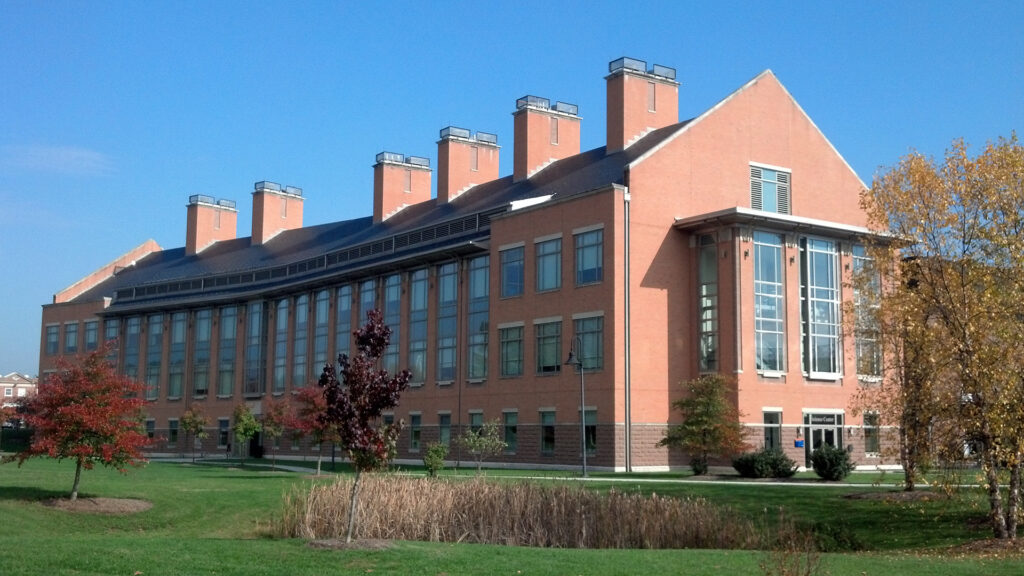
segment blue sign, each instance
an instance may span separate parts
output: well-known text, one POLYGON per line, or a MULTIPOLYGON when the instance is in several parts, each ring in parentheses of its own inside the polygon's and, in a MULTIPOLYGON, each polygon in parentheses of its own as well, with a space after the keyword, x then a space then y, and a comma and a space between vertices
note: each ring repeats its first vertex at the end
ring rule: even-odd
POLYGON ((794 447, 797 448, 803 448, 804 446, 804 440, 802 439, 798 439, 794 440, 794 447))

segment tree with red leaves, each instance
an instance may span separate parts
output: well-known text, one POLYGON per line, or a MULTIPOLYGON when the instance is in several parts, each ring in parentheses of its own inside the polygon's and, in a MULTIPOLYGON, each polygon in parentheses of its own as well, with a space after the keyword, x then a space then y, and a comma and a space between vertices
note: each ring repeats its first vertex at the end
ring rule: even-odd
POLYGON ((60 460, 67 458, 76 460, 76 470, 70 500, 77 500, 82 469, 91 470, 96 462, 126 472, 126 465, 137 466, 146 463, 140 450, 152 443, 142 425, 143 385, 117 373, 107 359, 107 346, 103 345, 74 364, 63 358, 58 359, 58 371, 39 384, 37 394, 25 403, 25 421, 34 431, 30 447, 5 461, 17 460, 20 467, 30 457, 46 456, 60 460))
POLYGON ((276 468, 276 460, 277 448, 274 443, 284 434, 289 422, 292 420, 290 403, 286 397, 278 398, 269 397, 263 400, 262 406, 263 410, 261 426, 264 438, 269 441, 269 448, 272 452, 272 469, 276 468))
POLYGON ((356 473, 350 495, 349 521, 346 541, 351 543, 357 508, 358 487, 362 472, 383 469, 394 456, 399 426, 381 423, 382 412, 397 406, 401 392, 406 389, 411 374, 407 369, 394 376, 380 368, 380 359, 390 342, 391 329, 383 323, 382 314, 378 309, 368 312, 368 322, 354 334, 358 353, 353 358, 341 353, 338 359, 342 380, 337 379, 335 368, 331 365, 325 366, 318 385, 323 388, 327 407, 323 420, 336 428, 341 443, 348 452, 356 473))
POLYGON ((317 387, 306 387, 300 389, 293 398, 294 408, 287 426, 294 432, 296 438, 309 437, 319 448, 317 464, 317 475, 321 475, 321 468, 323 453, 323 444, 329 442, 339 443, 336 427, 326 419, 327 405, 324 390, 317 387))

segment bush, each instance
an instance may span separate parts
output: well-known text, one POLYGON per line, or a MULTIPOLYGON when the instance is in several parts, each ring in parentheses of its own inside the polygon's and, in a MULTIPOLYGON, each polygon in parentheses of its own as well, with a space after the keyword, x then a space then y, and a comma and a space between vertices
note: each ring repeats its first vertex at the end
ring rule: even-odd
POLYGON ((447 445, 442 443, 432 443, 428 445, 423 457, 423 463, 431 477, 436 477, 438 472, 444 467, 444 459, 448 456, 449 450, 447 445))
POLYGON ((811 455, 812 466, 816 474, 822 479, 832 481, 836 481, 844 479, 853 469, 855 465, 850 458, 850 454, 845 449, 838 447, 834 447, 828 444, 823 444, 813 451, 811 455))
POLYGON ((735 458, 732 463, 741 476, 749 478, 788 478, 793 476, 797 469, 797 464, 780 449, 776 448, 765 448, 758 451, 743 454, 735 458))

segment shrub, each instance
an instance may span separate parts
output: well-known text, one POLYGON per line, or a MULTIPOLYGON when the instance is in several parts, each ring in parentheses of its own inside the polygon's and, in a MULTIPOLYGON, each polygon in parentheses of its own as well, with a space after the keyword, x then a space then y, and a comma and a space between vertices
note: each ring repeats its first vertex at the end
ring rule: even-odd
POLYGON ((444 467, 444 459, 448 456, 449 450, 448 445, 441 443, 432 443, 428 445, 423 457, 423 463, 431 477, 436 477, 438 472, 444 467))
POLYGON ((823 443, 820 447, 814 450, 811 455, 812 466, 816 474, 822 479, 832 481, 836 481, 844 479, 853 469, 855 465, 850 458, 850 454, 845 449, 838 447, 834 447, 828 444, 823 443))
POLYGON ((777 448, 764 448, 758 451, 745 453, 735 458, 732 463, 741 476, 749 478, 788 478, 794 475, 797 469, 796 463, 781 450, 777 448))

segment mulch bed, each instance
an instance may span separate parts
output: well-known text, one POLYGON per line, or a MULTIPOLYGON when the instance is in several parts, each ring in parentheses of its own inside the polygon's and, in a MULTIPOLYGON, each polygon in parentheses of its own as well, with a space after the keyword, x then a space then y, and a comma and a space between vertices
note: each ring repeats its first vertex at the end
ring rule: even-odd
POLYGON ((89 513, 115 515, 121 515, 139 513, 152 508, 152 503, 144 500, 134 499, 102 498, 80 498, 73 501, 65 498, 47 500, 42 502, 44 506, 74 513, 89 513))
POLYGON ((308 547, 319 549, 344 550, 386 550, 392 547, 392 541, 380 539, 357 539, 348 544, 343 539, 328 539, 326 540, 313 540, 308 543, 308 547))

